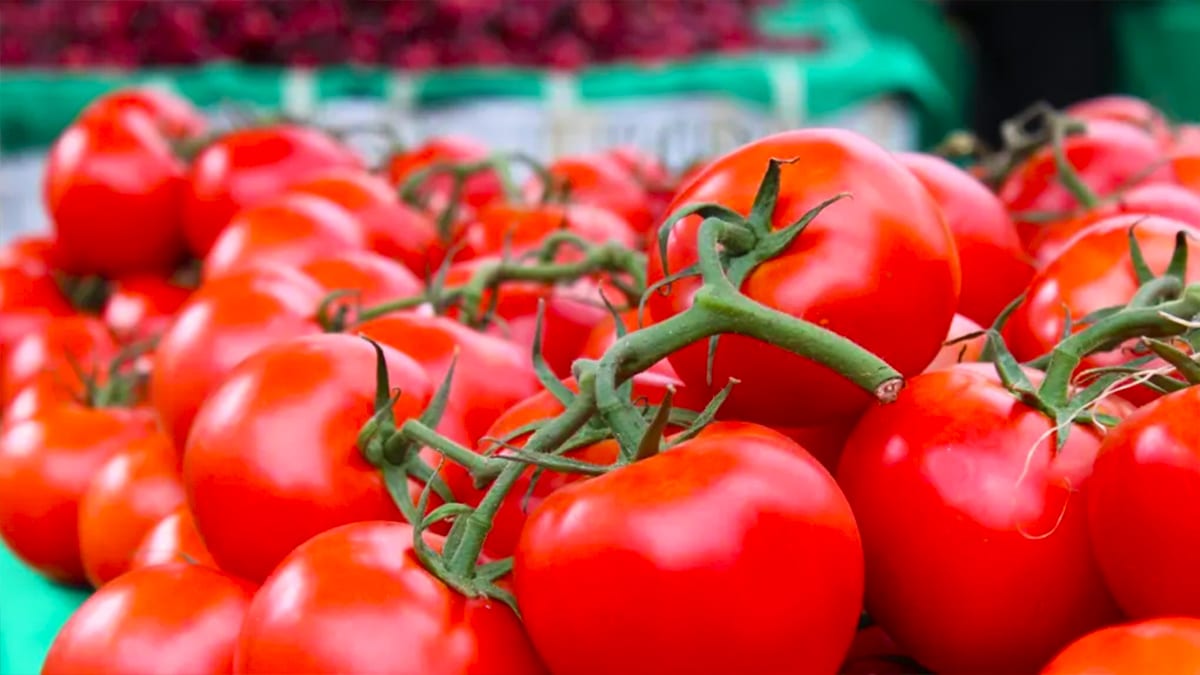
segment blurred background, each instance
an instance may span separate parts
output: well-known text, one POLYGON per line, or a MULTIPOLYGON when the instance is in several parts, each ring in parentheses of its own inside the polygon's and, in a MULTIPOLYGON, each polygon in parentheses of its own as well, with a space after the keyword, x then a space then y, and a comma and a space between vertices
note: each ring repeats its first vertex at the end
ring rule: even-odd
POLYGON ((371 158, 437 134, 464 134, 484 140, 497 149, 519 149, 543 158, 628 143, 654 151, 676 168, 773 131, 805 125, 837 125, 855 129, 894 149, 929 148, 953 129, 966 127, 991 138, 999 122, 1039 98, 1060 105, 1113 91, 1140 95, 1178 119, 1200 119, 1200 85, 1191 71, 1200 43, 1200 0, 965 0, 0 0, 0 239, 45 227, 40 183, 45 150, 85 104, 107 90, 139 82, 183 93, 221 123, 261 114, 284 114, 338 129, 371 158))

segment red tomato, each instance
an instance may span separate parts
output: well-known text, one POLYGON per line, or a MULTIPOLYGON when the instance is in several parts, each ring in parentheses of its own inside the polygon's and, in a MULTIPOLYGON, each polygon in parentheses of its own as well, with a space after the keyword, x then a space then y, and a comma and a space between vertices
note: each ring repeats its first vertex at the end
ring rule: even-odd
POLYGON ((0 412, 3 418, 1 423, 6 426, 22 420, 29 419, 51 409, 64 405, 86 403, 83 392, 67 383, 62 382, 55 378, 37 378, 16 392, 0 412))
MULTIPOLYGON (((1065 312, 1069 311, 1076 323, 1074 331, 1084 328, 1079 319, 1098 309, 1127 303, 1134 295, 1139 285, 1130 260, 1127 230, 1136 223, 1137 240, 1152 271, 1162 274, 1172 254, 1176 232, 1183 230, 1200 231, 1184 223, 1166 218, 1124 215, 1097 223, 1083 233, 1050 264, 1038 272, 1028 289, 1026 299, 1011 316, 1004 328, 1004 336, 1013 354, 1020 360, 1029 360, 1050 352, 1061 338, 1065 324, 1065 312)), ((1124 348, 1093 355, 1083 358, 1081 369, 1115 365, 1131 360, 1135 356, 1124 348)), ((1152 390, 1141 386, 1121 392, 1131 401, 1142 403, 1157 396, 1152 390)), ((1197 255, 1200 246, 1189 244, 1192 255, 1187 274, 1188 280, 1200 279, 1200 260, 1197 255)))
POLYGON ((866 559, 866 609, 881 626, 920 663, 939 673, 1032 673, 1069 641, 1118 617, 1091 552, 1082 497, 1101 438, 1092 428, 1076 427, 1061 452, 1053 453, 1052 422, 1005 390, 989 364, 965 364, 911 378, 895 403, 870 407, 848 440, 836 474, 861 528, 866 559))
POLYGON ((367 245, 363 225, 349 212, 329 200, 305 194, 286 194, 241 210, 227 225, 213 244, 204 262, 204 279, 212 279, 238 272, 263 263, 274 263, 293 266, 302 265, 319 256, 362 250, 367 245))
POLYGON ((958 363, 965 363, 979 361, 986 345, 986 336, 982 335, 966 341, 951 344, 952 341, 972 333, 982 332, 983 328, 972 320, 956 313, 946 338, 946 342, 935 358, 926 368, 925 372, 948 368, 958 363))
POLYGON ((2 398, 3 366, 7 352, 13 344, 32 332, 44 330, 43 326, 54 316, 72 316, 76 312, 48 271, 36 263, 22 262, 11 264, 0 265, 0 398, 2 398))
MULTIPOLYGON (((417 147, 399 152, 388 159, 387 174, 393 185, 401 186, 419 171, 441 163, 462 164, 477 162, 488 158, 489 152, 485 146, 469 138, 454 136, 444 136, 429 139, 417 147)), ((503 198, 504 192, 499 176, 493 171, 487 170, 471 176, 466 182, 461 195, 463 202, 474 209, 503 198)), ((448 175, 441 175, 424 182, 422 192, 440 207, 449 200, 452 188, 452 181, 448 175)))
POLYGON ((117 114, 125 110, 137 110, 149 116, 165 136, 175 139, 184 139, 198 136, 205 131, 207 125, 204 118, 189 101, 175 94, 163 90, 145 87, 126 87, 111 92, 92 101, 77 117, 77 122, 87 124, 117 114))
POLYGON ((1194 497, 1200 487, 1200 431, 1194 422, 1200 413, 1200 388, 1193 387, 1165 396, 1143 407, 1112 430, 1104 440, 1087 497, 1093 547, 1108 585, 1123 610, 1133 618, 1200 614, 1200 585, 1193 565, 1200 557, 1189 536, 1200 531, 1200 507, 1194 497))
POLYGON ((0 503, 0 534, 15 555, 40 573, 62 583, 73 584, 86 583, 77 533, 80 500, 95 474, 108 459, 123 447, 154 432, 154 419, 147 411, 110 408, 95 409, 78 406, 61 406, 36 417, 16 423, 0 431, 0 503))
MULTIPOLYGON (((1176 153, 1171 160, 1171 165, 1178 179, 1179 183, 1193 192, 1200 193, 1200 141, 1197 141, 1197 147, 1176 153)), ((1196 134, 1200 137, 1200 131, 1196 134)))
MULTIPOLYGON (((343 334, 326 334, 290 339, 265 348, 236 367, 202 405, 188 437, 184 460, 185 484, 197 527, 220 568, 250 580, 262 580, 296 546, 318 533, 346 523, 364 520, 402 518, 383 483, 382 472, 363 458, 355 442, 362 427, 374 413, 376 351, 363 339, 343 334)), ((385 347, 391 386, 403 392, 393 407, 398 424, 421 413, 433 392, 428 376, 412 358, 385 347)))
POLYGON ((9 267, 17 267, 29 270, 29 274, 42 274, 58 268, 58 255, 56 242, 51 236, 35 235, 22 235, 11 240, 6 244, 0 247, 0 268, 9 267))
POLYGON ((83 395, 84 379, 93 376, 102 376, 110 360, 116 356, 117 346, 104 324, 92 317, 77 315, 68 317, 56 317, 44 323, 39 330, 28 333, 8 350, 0 367, 0 402, 6 403, 23 388, 38 380, 46 380, 64 385, 68 390, 83 395))
POLYGON ((419 295, 424 289, 422 283, 407 267, 382 255, 368 251, 348 251, 314 258, 302 267, 302 271, 314 279, 328 292, 343 290, 357 290, 357 298, 346 298, 344 302, 366 307, 401 298, 419 295))
MULTIPOLYGON (((580 358, 599 360, 604 354, 617 340, 616 324, 614 319, 609 316, 594 327, 589 336, 580 354, 580 358)), ((638 312, 635 308, 621 313, 621 321, 627 331, 632 332, 638 328, 638 312)), ((677 377, 668 359, 663 359, 646 370, 668 377, 673 378, 677 377)))
POLYGON ((1041 675, 1145 675, 1151 673, 1171 673, 1179 675, 1200 675, 1200 619, 1189 617, 1167 617, 1107 627, 1080 638, 1065 649, 1041 671, 1041 675))
POLYGON ((1023 291, 1033 274, 1033 266, 1023 250, 1015 227, 1001 202, 988 188, 968 173, 937 156, 913 153, 898 154, 901 162, 916 175, 938 204, 952 235, 959 255, 962 272, 962 290, 957 312, 981 324, 990 325, 1004 308, 1023 291))
POLYGON ((262 348, 285 338, 319 332, 315 317, 316 309, 326 292, 315 281, 298 271, 284 268, 265 268, 204 284, 187 302, 160 341, 155 353, 150 389, 152 403, 177 451, 182 452, 194 416, 201 403, 239 362, 262 348))
POLYGON ((473 443, 483 435, 501 413, 539 390, 539 385, 528 353, 516 345, 496 337, 477 332, 451 319, 443 317, 428 317, 405 313, 387 316, 366 322, 355 327, 354 332, 371 338, 411 357, 423 367, 433 383, 444 382, 456 351, 458 360, 452 383, 448 409, 443 417, 459 417, 469 443, 473 443))
POLYGON ((219 675, 231 671, 238 632, 254 592, 253 585, 215 570, 182 562, 137 570, 116 579, 85 601, 63 627, 51 646, 42 669, 43 675, 65 675, 85 672, 142 673, 160 675, 219 675))
POLYGON ((1144 100, 1133 96, 1117 95, 1108 95, 1088 99, 1074 104, 1065 109, 1065 113, 1070 117, 1088 122, 1099 120, 1110 120, 1128 124, 1144 132, 1166 147, 1170 141, 1171 133, 1169 125, 1162 112, 1144 100))
POLYGON ((846 440, 858 420, 856 416, 847 419, 830 422, 822 425, 794 428, 778 427, 774 429, 787 436, 806 450, 824 466, 831 473, 835 470, 846 440))
POLYGON ((184 229, 188 245, 195 256, 205 257, 221 232, 238 211, 284 193, 291 186, 333 167, 363 168, 363 161, 350 150, 315 129, 291 125, 275 126, 239 130, 225 135, 205 148, 193 161, 184 207, 184 229))
POLYGON ((137 569, 176 562, 183 562, 217 569, 217 564, 208 551, 196 528, 193 516, 185 502, 160 520, 146 533, 135 552, 130 563, 130 569, 137 569))
POLYGON ((111 293, 103 309, 103 320, 118 339, 127 342, 158 336, 168 327, 174 315, 191 295, 192 289, 181 286, 164 277, 152 275, 133 275, 114 280, 111 293))
POLYGON ((925 672, 924 669, 916 669, 899 661, 907 658, 891 638, 878 626, 872 626, 858 631, 843 664, 838 675, 906 675, 925 672))
MULTIPOLYGON (((569 197, 572 202, 602 207, 622 217, 634 232, 642 235, 654 227, 651 199, 644 186, 618 162, 604 155, 559 157, 546 168, 555 180, 569 186, 569 197)), ((526 186, 525 193, 530 202, 541 200, 545 187, 536 176, 526 186)))
POLYGON ((671 178, 670 173, 665 165, 659 158, 632 145, 624 145, 612 148, 605 153, 607 157, 618 164, 634 177, 647 186, 661 185, 670 182, 671 178))
MULTIPOLYGON (((234 671, 241 674, 297 672, 314 673, 382 672, 419 675, 537 675, 545 672, 515 616, 504 604, 486 599, 464 597, 426 571, 412 550, 414 531, 407 524, 392 522, 358 522, 325 532, 304 543, 288 556, 264 583, 251 604, 238 640, 234 671)), ((440 548, 441 538, 426 534, 431 547, 440 548)))
MULTIPOLYGON (((463 234, 464 258, 488 255, 500 255, 506 250, 512 255, 518 255, 538 248, 549 234, 561 230, 573 232, 586 240, 597 244, 614 243, 633 248, 637 243, 636 235, 620 216, 603 208, 584 204, 576 204, 564 207, 555 205, 537 206, 513 205, 497 203, 480 209, 463 234)), ((579 253, 566 246, 563 258, 570 259, 579 253)))
POLYGON ((156 434, 136 441, 121 449, 106 462, 92 480, 81 500, 78 527, 82 560, 89 581, 98 588, 129 570, 134 553, 148 531, 160 520, 184 503, 185 495, 174 452, 169 440, 163 434, 156 434))
MULTIPOLYGON (((877 354, 906 376, 920 372, 938 352, 955 311, 959 293, 959 265, 951 236, 933 200, 913 174, 879 146, 848 130, 808 129, 781 133, 746 145, 711 163, 679 192, 669 211, 694 203, 715 201, 746 215, 771 158, 802 157, 802 161, 781 167, 781 190, 773 223, 777 228, 790 224, 821 202, 845 191, 854 196, 827 207, 782 255, 759 266, 744 280, 741 290, 753 300, 827 328, 877 354), (901 331, 879 330, 888 325, 906 327, 901 331)), ((732 378, 740 380, 721 409, 724 417, 787 426, 803 426, 853 414, 867 405, 870 396, 836 373, 809 360, 744 336, 722 335, 713 366, 712 387, 705 387, 708 347, 705 339, 671 355, 671 365, 688 386, 713 395, 732 378)), ((668 244, 669 271, 676 273, 695 262, 699 219, 693 216, 675 225, 668 244)), ((654 293, 649 300, 650 316, 658 323, 689 308, 699 280, 689 279, 672 283, 668 294, 654 293)), ((651 283, 663 278, 662 264, 654 251, 648 268, 651 283)))
POLYGON ((85 125, 77 124, 67 129, 50 149, 46 167, 44 196, 48 214, 55 227, 57 252, 64 267, 77 274, 117 275, 138 272, 171 270, 185 255, 180 208, 186 182, 185 166, 175 157, 166 139, 155 128, 151 118, 132 109, 85 125))
POLYGON ((292 187, 292 191, 319 196, 334 202, 353 214, 365 228, 368 247, 375 252, 397 260, 418 276, 433 272, 441 263, 446 252, 434 224, 428 216, 400 201, 395 189, 381 178, 363 171, 344 168, 333 168, 292 187))
POLYGON ((1167 183, 1140 185, 1121 195, 1118 200, 1066 220, 1051 223, 1040 228, 1028 243, 1028 249, 1041 268, 1060 256, 1080 234, 1096 223, 1120 214, 1153 215, 1168 217, 1200 228, 1200 195, 1180 186, 1167 183))
POLYGON ((698 436, 656 456, 556 491, 529 515, 514 558, 515 593, 529 636, 551 671, 558 675, 630 673, 834 673, 851 643, 860 611, 863 588, 862 550, 853 514, 830 474, 809 454, 778 432, 745 423, 717 423, 698 436), (782 559, 787 561, 788 581, 780 585, 774 576, 782 559))
MULTIPOLYGON (((1086 132, 1066 138, 1063 145, 1066 158, 1086 186, 1098 197, 1104 197, 1131 186, 1130 182, 1139 178, 1143 183, 1174 182, 1174 174, 1169 164, 1164 162, 1159 144, 1150 136, 1126 123, 1102 119, 1088 122, 1086 132)), ((1020 219, 1022 213, 1071 213, 1080 205, 1058 178, 1051 148, 1043 148, 1020 166, 1006 179, 999 192, 1000 198, 1017 220, 1018 232, 1023 243, 1028 243, 1040 228, 1037 223, 1020 219)))

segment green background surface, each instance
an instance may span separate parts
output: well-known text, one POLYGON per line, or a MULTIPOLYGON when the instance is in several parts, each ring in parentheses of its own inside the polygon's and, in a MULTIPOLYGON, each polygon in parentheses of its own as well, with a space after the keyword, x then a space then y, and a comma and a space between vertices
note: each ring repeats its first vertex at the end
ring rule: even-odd
POLYGON ((18 561, 0 540, 0 673, 7 675, 34 675, 39 672, 46 652, 59 629, 74 610, 89 594, 83 589, 62 587, 48 582, 18 561))

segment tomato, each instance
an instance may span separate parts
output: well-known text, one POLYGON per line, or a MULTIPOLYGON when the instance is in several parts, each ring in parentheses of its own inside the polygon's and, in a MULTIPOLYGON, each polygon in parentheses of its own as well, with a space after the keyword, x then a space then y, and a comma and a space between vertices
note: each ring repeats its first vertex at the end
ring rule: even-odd
MULTIPOLYGON (((1098 197, 1105 197, 1125 188, 1133 187, 1132 181, 1143 183, 1172 182, 1175 177, 1170 165, 1164 162, 1159 144, 1151 137, 1129 124, 1108 120, 1097 120, 1087 123, 1087 132, 1067 137, 1063 144, 1065 156, 1084 184, 1098 197)), ((1007 177, 1000 189, 999 196, 1016 220, 1022 243, 1028 243, 1038 230, 1038 223, 1022 219, 1023 213, 1070 213, 1078 207, 1076 200, 1058 178, 1051 148, 1044 148, 1036 153, 1007 177)))
POLYGON ((175 562, 185 562, 196 565, 217 568, 217 564, 208 551, 196 528, 194 519, 186 502, 160 520, 147 531, 130 561, 130 569, 137 569, 175 562))
POLYGON ((228 133, 206 147, 194 159, 184 201, 184 230, 189 248, 197 257, 205 257, 222 231, 238 211, 283 194, 291 186, 333 167, 363 168, 363 161, 350 150, 315 129, 292 125, 276 125, 259 128, 244 129, 228 133))
MULTIPOLYGON (((413 553, 413 529, 406 524, 393 522, 358 522, 325 532, 304 543, 288 556, 264 583, 253 599, 238 640, 234 671, 239 674, 384 672, 402 675, 534 675, 545 672, 512 611, 501 603, 486 599, 464 597, 427 572, 413 553)), ((440 549, 440 537, 425 535, 431 546, 440 549)))
MULTIPOLYGON (((1171 165, 1181 185, 1196 193, 1200 193, 1200 140, 1196 140, 1194 147, 1174 153, 1171 159, 1171 165)), ((1195 134, 1200 139, 1200 131, 1195 134)))
POLYGON ((595 478, 568 485, 548 496, 529 516, 514 558, 514 589, 527 631, 549 669, 557 675, 632 673, 835 673, 854 636, 863 594, 862 550, 852 511, 828 472, 809 454, 781 434, 745 423, 716 423, 695 438, 658 455, 595 478), (786 560, 787 583, 779 583, 776 573, 786 560))
POLYGON ((128 444, 153 433, 154 419, 146 410, 63 406, 4 428, 0 433, 0 503, 0 534, 15 555, 40 573, 61 583, 81 584, 86 582, 77 533, 80 500, 94 475, 109 458, 128 444))
MULTIPOLYGON (((385 487, 381 471, 367 462, 356 445, 358 433, 374 412, 376 352, 363 338, 340 334, 324 334, 291 339, 266 347, 234 369, 204 403, 194 421, 184 454, 184 480, 198 530, 220 568, 250 580, 261 580, 295 547, 318 533, 352 521, 402 518, 385 487)), ((385 347, 391 386, 403 392, 392 407, 398 424, 421 413, 433 392, 428 376, 412 358, 385 347)))
MULTIPOLYGON (((620 216, 603 208, 584 204, 576 204, 565 207, 552 205, 536 206, 494 204, 480 209, 463 234, 464 258, 485 255, 501 255, 507 250, 510 255, 518 255, 538 248, 549 234, 561 230, 570 231, 595 244, 616 243, 632 249, 637 243, 635 234, 620 216)), ((570 247, 564 247, 562 259, 580 255, 570 247)))
MULTIPOLYGON (((587 340, 580 354, 580 358, 599 360, 604 354, 617 340, 616 321, 610 316, 596 325, 588 336, 587 340)), ((627 331, 632 332, 638 328, 639 319, 637 310, 633 309, 621 313, 620 319, 627 331)), ((675 373, 668 359, 663 359, 650 367, 647 371, 657 373, 667 377, 676 378, 675 373)))
POLYGON ((1093 98, 1078 102, 1066 108, 1065 113, 1070 117, 1088 122, 1099 120, 1110 120, 1128 124, 1144 132, 1164 146, 1169 145, 1171 133, 1169 125, 1162 112, 1144 100, 1133 96, 1117 95, 1107 95, 1093 98))
MULTIPOLYGON (((399 187, 403 185, 418 172, 438 164, 467 164, 485 160, 490 154, 485 146, 471 139, 457 136, 442 136, 428 139, 417 147, 396 153, 387 161, 387 172, 390 182, 399 187)), ((462 202, 472 208, 477 208, 502 199, 505 193, 499 176, 494 170, 485 170, 473 175, 465 182, 461 195, 462 202)), ((421 191, 434 208, 444 208, 451 197, 453 183, 449 175, 439 175, 424 182, 421 191)))
POLYGON ((448 408, 442 420, 457 417, 468 443, 473 443, 481 437, 504 410, 539 391, 539 385, 527 351, 503 339, 477 332, 451 319, 443 317, 426 317, 413 314, 394 314, 369 321, 355 327, 354 332, 371 338, 411 357, 422 366, 432 382, 437 383, 444 381, 457 350, 457 363, 451 387, 448 408))
MULTIPOLYGON (((1125 304, 1132 299, 1139 285, 1131 263, 1128 241, 1128 229, 1135 224, 1137 239, 1148 264, 1157 275, 1164 272, 1173 250, 1176 233, 1181 230, 1199 231, 1184 223, 1166 218, 1124 215, 1097 223, 1083 233, 1050 264, 1038 272, 1028 289, 1026 299, 1009 318, 1003 332, 1012 353, 1020 360, 1030 360, 1049 352, 1061 339, 1065 324, 1065 312, 1070 311, 1075 332, 1085 327, 1077 320, 1101 308, 1125 304)), ((1108 352, 1093 354, 1083 359, 1081 369, 1115 365, 1131 360, 1135 356, 1124 348, 1108 352)), ((1153 390, 1141 386, 1120 392, 1132 401, 1142 403, 1155 397, 1153 390)), ((1193 253, 1186 277, 1192 281, 1200 278, 1200 262, 1197 258, 1197 245, 1188 243, 1193 253)))
POLYGON ((116 356, 117 346, 104 324, 93 317, 77 315, 51 319, 13 344, 5 354, 0 369, 0 402, 6 403, 23 388, 38 380, 46 380, 61 383, 71 391, 83 395, 85 377, 102 376, 112 358, 116 356))
POLYGON ((133 554, 150 528, 184 502, 185 496, 174 452, 169 440, 163 434, 155 434, 130 444, 113 455, 94 476, 80 502, 78 528, 82 561, 89 581, 98 588, 129 570, 133 554))
POLYGON ((56 247, 63 268, 78 274, 118 275, 127 273, 171 270, 185 254, 180 208, 186 183, 185 167, 145 114, 131 109, 89 124, 71 126, 60 136, 49 151, 44 180, 46 209, 55 229, 56 247))
POLYGON ((86 672, 104 672, 155 675, 217 675, 230 672, 239 629, 255 589, 246 582, 208 568, 179 563, 137 570, 125 575, 107 585, 85 601, 63 627, 50 648, 42 669, 43 675, 63 675, 86 672))
POLYGON ((968 173, 937 156, 913 153, 898 154, 901 163, 914 173, 938 203, 952 235, 959 255, 962 272, 962 290, 957 312, 981 324, 990 325, 1004 308, 1023 291, 1033 274, 1033 266, 1023 250, 1015 227, 1001 202, 987 187, 968 173))
POLYGON ((423 291, 423 284, 409 269, 398 262, 371 251, 350 251, 327 255, 322 255, 307 262, 301 269, 320 284, 328 292, 343 290, 356 290, 356 297, 343 300, 352 306, 356 303, 366 307, 401 298, 420 295, 423 291))
POLYGON ((207 125, 205 119, 188 100, 164 90, 146 87, 127 87, 113 91, 93 100, 76 118, 77 123, 90 124, 126 110, 137 110, 147 115, 164 135, 173 139, 184 139, 198 136, 205 131, 207 125))
POLYGON ((849 418, 828 422, 824 424, 806 427, 776 427, 775 430, 787 436, 806 450, 824 466, 831 473, 835 470, 846 440, 857 421, 857 415, 849 418))
POLYGON ((953 320, 944 345, 932 362, 927 367, 925 372, 947 368, 959 363, 975 362, 981 359, 986 343, 986 336, 982 335, 962 342, 951 342, 970 334, 982 332, 983 328, 972 320, 962 315, 956 314, 953 320))
POLYGON ((1141 675, 1151 673, 1174 673, 1180 675, 1200 675, 1200 619, 1189 617, 1167 617, 1107 627, 1081 638, 1066 648, 1041 671, 1041 675, 1141 675))
POLYGON ((1200 614, 1200 583, 1195 579, 1193 563, 1200 559, 1188 536, 1200 530, 1192 516, 1200 514, 1194 495, 1200 488, 1200 431, 1194 423, 1200 411, 1200 388, 1190 387, 1147 404, 1112 430, 1103 442, 1088 496, 1089 516, 1093 546, 1108 585, 1123 610, 1132 618, 1200 614))
POLYGON ((1120 195, 1119 199, 1063 221, 1057 221, 1041 227, 1028 243, 1028 249, 1041 268, 1060 256, 1080 234, 1096 223, 1120 214, 1153 215, 1168 217, 1200 228, 1200 195, 1180 186, 1167 183, 1140 185, 1120 195))
MULTIPOLYGON (((921 372, 939 350, 957 306, 960 282, 958 261, 951 236, 933 200, 914 175, 883 149, 854 132, 831 129, 807 129, 776 134, 739 148, 707 165, 676 197, 668 212, 699 202, 717 202, 746 215, 771 158, 801 157, 801 161, 781 167, 781 190, 772 225, 787 226, 823 201, 845 191, 854 196, 829 206, 782 254, 754 269, 740 287, 749 298, 842 335, 881 357, 906 376, 921 372), (905 326, 903 331, 880 330, 881 326, 905 326)), ((670 355, 672 366, 687 386, 714 394, 732 378, 740 380, 721 409, 724 417, 784 426, 804 426, 853 414, 867 405, 870 396, 836 373, 809 360, 744 336, 721 336, 713 365, 712 387, 705 387, 708 354, 707 339, 670 355)), ((676 223, 668 242, 669 271, 677 272, 696 262, 698 216, 676 223)), ((688 278, 671 284, 669 293, 653 293, 648 302, 653 322, 663 321, 687 309, 700 281, 688 278)), ((649 265, 649 282, 663 278, 663 266, 655 250, 649 265)))
POLYGON ((909 659, 891 638, 877 624, 867 628, 859 630, 842 666, 839 671, 839 675, 906 675, 916 673, 924 673, 925 669, 918 669, 902 662, 909 659))
POLYGON ((670 172, 660 158, 631 145, 624 145, 611 148, 605 154, 607 158, 615 162, 648 187, 667 184, 671 179, 670 172))
POLYGON ((437 269, 446 253, 432 219, 421 212, 401 202, 394 188, 381 178, 363 171, 334 167, 292 187, 292 192, 311 194, 333 201, 354 215, 365 228, 368 247, 375 252, 397 260, 414 273, 422 276, 437 269))
POLYGON ((26 259, 17 259, 8 264, 0 265, 0 313, 6 316, 17 313, 33 313, 47 315, 68 315, 74 313, 74 309, 49 272, 40 262, 31 262, 26 259))
POLYGON ((157 336, 166 330, 174 315, 191 295, 192 289, 179 285, 164 277, 152 275, 133 275, 114 280, 111 293, 103 309, 103 321, 120 341, 128 342, 157 336))
MULTIPOLYGON (((560 190, 563 184, 568 186, 570 201, 577 203, 603 207, 622 217, 631 229, 639 235, 648 232, 655 224, 653 219, 651 199, 644 186, 618 162, 603 155, 559 157, 546 167, 560 190)), ((546 188, 536 175, 525 188, 526 197, 532 202, 540 201, 546 188)))
POLYGON ((848 439, 836 473, 861 529, 866 560, 866 610, 911 656, 935 672, 1006 673, 1033 672, 1068 642, 1117 618, 1118 614, 1090 550, 1083 496, 1101 438, 1093 428, 1076 426, 1060 452, 1053 452, 1052 421, 1004 389, 990 364, 964 364, 912 377, 894 403, 870 407, 848 439))
POLYGON ((74 403, 81 404, 85 402, 83 392, 55 378, 43 378, 35 379, 14 394, 0 412, 2 416, 1 424, 6 426, 38 415, 53 408, 74 403))
POLYGON ((231 274, 262 263, 275 263, 285 265, 301 265, 319 256, 361 250, 366 246, 366 235, 362 225, 352 214, 329 200, 305 194, 286 194, 244 209, 235 215, 213 244, 204 262, 204 279, 211 279, 231 274))
POLYGON ((43 274, 58 268, 58 256, 56 243, 54 237, 43 235, 23 235, 14 238, 0 248, 0 268, 11 267, 16 267, 28 270, 30 274, 43 274))
POLYGON ((314 313, 326 292, 312 279, 298 271, 284 268, 265 268, 206 283, 189 299, 159 342, 155 354, 150 389, 151 401, 177 451, 182 452, 194 416, 201 403, 240 361, 264 347, 285 338, 319 332, 314 313))

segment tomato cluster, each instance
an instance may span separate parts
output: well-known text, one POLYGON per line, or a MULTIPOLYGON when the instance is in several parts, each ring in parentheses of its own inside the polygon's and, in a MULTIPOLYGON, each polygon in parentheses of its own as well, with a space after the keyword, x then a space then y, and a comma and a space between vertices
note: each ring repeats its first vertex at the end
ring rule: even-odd
POLYGON ((1200 664, 1200 558, 1189 535, 1200 535, 1200 323, 1195 130, 1170 128, 1151 106, 1116 96, 1026 118, 1010 144, 964 168, 932 154, 892 154, 848 130, 802 129, 761 138, 680 175, 633 148, 556 159, 545 167, 462 138, 440 138, 396 153, 377 171, 320 128, 272 123, 214 135, 186 100, 139 89, 98 98, 56 142, 47 167, 45 200, 54 231, 0 248, 0 537, 19 559, 53 581, 97 588, 58 634, 42 672, 534 674, 689 673, 1080 673, 1191 672, 1200 664), (516 161, 535 169, 524 186, 513 182, 516 161))

